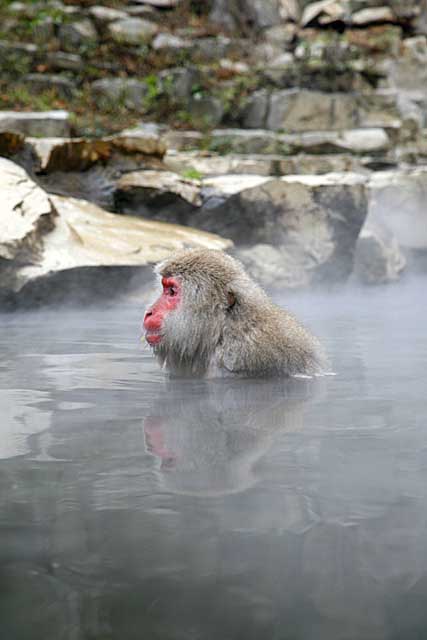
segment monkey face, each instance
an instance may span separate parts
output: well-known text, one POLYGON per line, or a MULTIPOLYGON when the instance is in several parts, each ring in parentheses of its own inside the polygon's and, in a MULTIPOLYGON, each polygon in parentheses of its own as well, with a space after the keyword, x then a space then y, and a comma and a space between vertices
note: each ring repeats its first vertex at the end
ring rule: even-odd
POLYGON ((145 314, 143 324, 145 331, 145 336, 148 343, 152 346, 160 344, 163 338, 162 331, 165 320, 169 313, 177 308, 181 301, 182 293, 182 289, 180 281, 176 278, 172 277, 162 277, 162 283, 163 291, 159 298, 148 308, 145 314))

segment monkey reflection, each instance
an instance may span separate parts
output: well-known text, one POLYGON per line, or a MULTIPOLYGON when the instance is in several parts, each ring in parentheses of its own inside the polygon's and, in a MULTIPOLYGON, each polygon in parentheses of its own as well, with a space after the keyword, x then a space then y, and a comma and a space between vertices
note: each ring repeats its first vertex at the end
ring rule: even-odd
POLYGON ((163 480, 169 490, 186 494, 217 495, 238 492, 250 487, 256 482, 254 467, 257 462, 268 450, 278 432, 296 432, 302 427, 304 403, 312 394, 319 381, 289 379, 280 381, 219 380, 214 382, 175 380, 166 384, 166 388, 152 407, 151 415, 144 420, 144 434, 146 450, 159 460, 163 480))

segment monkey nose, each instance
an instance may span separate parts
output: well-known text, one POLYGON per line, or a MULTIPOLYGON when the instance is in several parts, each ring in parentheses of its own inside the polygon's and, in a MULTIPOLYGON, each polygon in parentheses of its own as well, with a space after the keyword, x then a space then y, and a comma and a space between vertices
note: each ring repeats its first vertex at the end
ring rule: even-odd
POLYGON ((147 328, 146 325, 147 321, 149 321, 149 319, 152 315, 152 311, 151 310, 147 310, 144 315, 143 322, 143 327, 146 328, 147 328))
POLYGON ((143 325, 146 330, 151 331, 155 331, 161 329, 161 319, 158 314, 154 315, 152 309, 148 309, 144 317, 143 325))

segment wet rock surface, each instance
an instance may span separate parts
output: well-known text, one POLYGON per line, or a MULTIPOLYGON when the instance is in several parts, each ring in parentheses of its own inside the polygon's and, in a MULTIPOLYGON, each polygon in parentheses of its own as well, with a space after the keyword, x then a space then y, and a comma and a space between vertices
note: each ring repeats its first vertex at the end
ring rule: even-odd
POLYGON ((322 282, 333 284, 346 281, 352 270, 354 248, 367 212, 367 202, 364 177, 353 174, 341 175, 328 174, 324 176, 294 176, 264 181, 260 184, 232 193, 228 199, 214 207, 208 206, 198 214, 198 224, 201 228, 213 230, 232 239, 238 248, 245 247, 242 255, 250 270, 253 259, 257 273, 262 262, 260 245, 268 245, 275 248, 277 252, 267 251, 266 274, 261 278, 266 286, 298 286, 305 286, 322 282), (276 283, 270 265, 278 262, 280 252, 283 258, 282 275, 276 283), (257 247, 255 252, 245 250, 253 245, 257 247))
POLYGON ((70 135, 69 113, 63 111, 41 112, 27 112, 5 111, 0 111, 0 131, 11 132, 17 132, 31 136, 42 136, 51 137, 60 136, 62 137, 70 135))
POLYGON ((0 159, 0 184, 2 196, 2 209, 0 235, 0 257, 5 260, 13 260, 17 259, 21 262, 38 253, 40 237, 47 230, 52 228, 55 215, 55 210, 46 193, 33 182, 22 168, 8 160, 0 159))
POLYGON ((3 308, 23 305, 30 306, 48 302, 63 302, 74 299, 90 301, 92 295, 111 296, 111 282, 100 277, 102 271, 109 270, 118 287, 118 292, 130 286, 131 276, 139 273, 139 286, 145 280, 140 268, 151 265, 175 249, 190 246, 223 249, 231 246, 230 242, 212 234, 181 227, 116 215, 106 211, 88 201, 49 195, 33 181, 23 169, 9 160, 0 159, 0 185, 5 200, 0 229, 0 301, 3 308))

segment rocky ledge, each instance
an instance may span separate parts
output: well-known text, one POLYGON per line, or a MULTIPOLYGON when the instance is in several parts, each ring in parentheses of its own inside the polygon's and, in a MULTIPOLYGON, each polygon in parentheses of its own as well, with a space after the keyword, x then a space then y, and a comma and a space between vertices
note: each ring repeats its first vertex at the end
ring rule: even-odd
POLYGON ((140 128, 97 139, 67 138, 35 138, 14 132, 0 133, 0 182, 5 201, 0 230, 0 299, 2 308, 72 300, 88 301, 143 287, 151 277, 150 266, 176 247, 203 246, 232 251, 262 285, 269 289, 340 286, 353 279, 372 285, 398 279, 408 264, 427 249, 424 194, 427 169, 402 167, 375 172, 359 165, 357 170, 314 174, 304 173, 289 175, 272 174, 271 167, 279 167, 279 158, 233 154, 221 156, 200 151, 184 152, 167 148, 168 133, 146 124, 140 128), (205 166, 206 175, 200 174, 194 166, 205 166))
POLYGON ((427 10, 423 3, 363 3, 356 0, 324 0, 312 3, 301 0, 211 0, 134 0, 104 3, 50 0, 43 2, 12 2, 0 8, 0 181, 7 200, 0 227, 0 299, 2 307, 79 298, 87 300, 145 282, 146 268, 176 246, 215 246, 235 253, 264 286, 294 289, 311 286, 341 286, 350 281, 371 284, 388 283, 425 266, 427 245, 424 186, 427 173, 427 10), (105 288, 99 271, 106 270, 119 286, 105 288))
POLYGON ((186 246, 225 249, 232 244, 215 235, 175 225, 138 219, 133 217, 115 215, 87 201, 48 194, 32 180, 23 168, 7 159, 0 159, 0 187, 3 198, 3 209, 0 225, 0 308, 13 308, 17 306, 34 306, 45 303, 74 302, 90 302, 100 297, 109 298, 134 288, 140 288, 147 280, 146 268, 172 251, 186 246))

